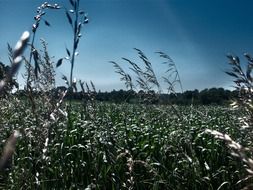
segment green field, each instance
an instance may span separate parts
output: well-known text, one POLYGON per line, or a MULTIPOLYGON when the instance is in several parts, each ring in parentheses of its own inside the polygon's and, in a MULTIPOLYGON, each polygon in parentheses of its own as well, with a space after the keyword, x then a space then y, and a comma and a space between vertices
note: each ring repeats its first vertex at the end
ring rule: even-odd
MULTIPOLYGON (((253 189, 253 160, 252 149, 253 135, 251 127, 253 123, 253 106, 252 102, 253 84, 252 70, 253 66, 253 59, 248 52, 244 54, 246 64, 241 64, 239 57, 232 55, 226 55, 231 69, 224 72, 232 78, 236 89, 232 92, 221 88, 199 91, 184 91, 176 64, 170 56, 163 52, 159 51, 155 53, 165 66, 163 74, 157 70, 157 65, 152 64, 142 50, 135 48, 140 64, 123 57, 121 63, 110 61, 112 68, 126 88, 118 93, 114 90, 110 93, 98 91, 92 81, 86 82, 81 79, 77 79, 74 70, 79 53, 87 53, 79 45, 82 34, 82 29, 88 22, 87 14, 80 6, 80 0, 68 0, 69 7, 44 2, 37 8, 30 31, 24 31, 14 48, 8 43, 8 55, 10 66, 0 61, 0 189, 27 190, 42 189, 119 190, 123 189, 130 190, 180 190, 184 189, 195 190, 253 189), (51 26, 46 17, 48 11, 57 11, 62 10, 65 18, 72 32, 71 39, 71 44, 65 43, 64 51, 65 55, 50 56, 47 42, 36 35, 43 23, 47 27, 51 26), (23 65, 25 70, 22 83, 18 79, 18 70, 23 65), (63 70, 56 70, 68 64, 67 74, 57 75, 63 70), (64 85, 60 87, 56 80, 60 78, 64 85)), ((200 83, 210 79, 201 77, 200 83)), ((103 68, 92 68, 97 71, 103 68)), ((12 28, 7 31, 17 30, 12 28)))
MULTIPOLYGON (((6 170, 6 175, 1 175, 1 187, 8 189, 131 189, 218 189, 237 189, 244 186, 248 181, 238 181, 247 176, 242 162, 231 155, 229 150, 223 141, 217 140, 211 135, 205 133, 205 129, 214 129, 231 135, 233 139, 245 144, 249 138, 247 132, 240 132, 238 118, 241 114, 238 110, 234 110, 223 107, 212 106, 186 107, 174 107, 166 106, 99 103, 88 105, 85 110, 81 103, 74 103, 71 111, 67 117, 62 116, 56 121, 45 127, 46 116, 40 111, 36 119, 30 109, 26 109, 26 103, 21 103, 7 107, 1 106, 1 139, 7 139, 13 129, 19 129, 22 134, 18 141, 15 153, 12 158, 10 171, 6 170)), ((39 109, 44 110, 42 103, 39 109)))

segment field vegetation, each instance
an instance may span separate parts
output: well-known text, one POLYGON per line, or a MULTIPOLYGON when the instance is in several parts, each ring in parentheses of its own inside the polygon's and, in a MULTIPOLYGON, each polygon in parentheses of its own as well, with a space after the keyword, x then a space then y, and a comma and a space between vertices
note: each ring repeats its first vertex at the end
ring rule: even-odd
POLYGON ((88 22, 87 14, 79 8, 79 0, 69 0, 70 9, 65 9, 64 13, 67 21, 73 30, 73 42, 71 50, 66 47, 66 55, 54 62, 47 48, 47 41, 41 40, 41 47, 35 47, 36 33, 43 21, 47 27, 51 24, 44 19, 46 12, 62 9, 61 5, 45 3, 38 7, 31 33, 27 32, 23 34, 15 47, 8 46, 10 62, 10 67, 0 63, 0 116, 0 150, 2 154, 0 162, 0 189, 7 189, 144 189, 220 189, 251 189, 253 169, 252 151, 252 116, 253 112, 251 99, 252 89, 252 79, 251 75, 253 60, 249 54, 244 54, 248 61, 245 71, 238 57, 232 55, 228 55, 229 62, 232 70, 226 73, 235 79, 236 91, 230 106, 204 105, 194 105, 193 102, 188 106, 177 105, 168 99, 166 105, 155 104, 161 97, 162 90, 161 86, 162 82, 167 84, 167 93, 176 97, 178 88, 183 94, 183 88, 176 65, 170 57, 162 52, 156 52, 165 62, 167 69, 162 81, 157 78, 151 62, 141 50, 134 48, 143 64, 139 65, 126 58, 122 59, 129 64, 129 71, 123 70, 119 63, 112 61, 112 65, 120 76, 120 80, 125 83, 126 89, 135 92, 141 89, 141 93, 136 93, 135 103, 124 102, 118 103, 101 102, 96 99, 97 93, 94 84, 75 80, 73 70, 81 37, 81 30, 88 22), (66 88, 56 90, 55 79, 55 69, 66 61, 70 63, 70 75, 62 77, 66 84, 66 88), (15 77, 22 62, 26 68, 25 78, 26 87, 22 92, 23 96, 18 96, 19 89, 15 77), (81 101, 75 101, 67 96, 77 92, 79 86, 81 90, 81 101), (28 57, 23 56, 26 48, 28 52, 28 57))

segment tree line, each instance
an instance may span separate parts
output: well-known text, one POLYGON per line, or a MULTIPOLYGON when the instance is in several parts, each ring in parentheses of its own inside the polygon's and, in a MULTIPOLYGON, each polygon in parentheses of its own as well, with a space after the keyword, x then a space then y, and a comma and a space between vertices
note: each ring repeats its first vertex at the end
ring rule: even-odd
MULTIPOLYGON (((192 105, 226 105, 230 104, 232 100, 238 97, 238 91, 232 91, 222 88, 210 88, 206 89, 200 91, 196 89, 194 90, 188 90, 181 93, 173 93, 169 94, 161 93, 159 94, 153 91, 145 92, 141 90, 137 92, 132 90, 113 90, 109 92, 103 92, 99 90, 98 92, 93 91, 87 92, 80 91, 66 94, 66 99, 71 99, 79 101, 80 100, 87 100, 91 99, 91 97, 95 100, 104 102, 123 103, 140 103, 159 104, 163 104, 192 105)), ((67 90, 66 87, 61 86, 53 90, 53 92, 48 93, 54 93, 56 97, 59 91, 67 90)), ((17 95, 21 96, 25 96, 25 90, 18 90, 17 95)))
POLYGON ((96 99, 100 101, 106 101, 118 103, 124 102, 133 103, 139 102, 143 102, 142 100, 146 98, 150 100, 149 103, 166 104, 190 105, 226 105, 230 103, 234 99, 238 96, 238 91, 233 91, 227 90, 223 88, 211 88, 209 89, 205 89, 200 91, 196 89, 197 90, 188 90, 182 93, 178 93, 164 94, 166 93, 156 94, 153 90, 149 93, 145 93, 145 92, 140 90, 139 92, 132 91, 118 90, 114 90, 110 92, 98 92, 96 95, 96 99))

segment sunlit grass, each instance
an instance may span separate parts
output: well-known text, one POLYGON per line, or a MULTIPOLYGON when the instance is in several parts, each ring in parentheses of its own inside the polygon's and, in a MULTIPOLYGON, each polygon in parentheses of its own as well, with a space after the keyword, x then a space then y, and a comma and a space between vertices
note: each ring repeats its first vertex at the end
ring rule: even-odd
MULTIPOLYGON (((62 118, 52 129, 49 140, 46 145, 37 137, 35 132, 31 131, 24 134, 18 142, 16 152, 13 158, 11 170, 2 185, 9 188, 28 189, 40 188, 47 189, 58 188, 71 189, 90 187, 101 189, 176 189, 217 189, 222 183, 228 182, 223 186, 227 189, 240 188, 242 184, 236 184, 245 174, 242 163, 238 163, 236 159, 232 157, 223 142, 216 140, 203 132, 206 128, 218 130, 231 134, 238 139, 243 138, 238 134, 237 117, 239 112, 225 110, 221 107, 196 107, 203 115, 194 111, 190 116, 191 107, 177 107, 185 118, 181 120, 171 113, 171 108, 164 106, 150 106, 122 104, 112 104, 98 103, 96 110, 96 118, 86 121, 81 119, 80 109, 81 105, 75 104, 70 124, 67 118, 62 118)), ((1 139, 6 139, 6 135, 11 131, 6 122, 5 133, 1 133, 1 139)), ((32 122, 28 119, 23 121, 19 126, 31 126, 32 122)))

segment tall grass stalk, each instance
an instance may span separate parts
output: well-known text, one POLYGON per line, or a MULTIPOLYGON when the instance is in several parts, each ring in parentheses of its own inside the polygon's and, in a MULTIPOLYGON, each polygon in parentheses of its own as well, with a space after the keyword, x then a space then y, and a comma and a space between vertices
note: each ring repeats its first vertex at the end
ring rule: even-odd
POLYGON ((17 43, 13 51, 12 55, 12 59, 11 66, 10 70, 5 79, 0 82, 0 93, 3 92, 5 86, 12 78, 15 75, 19 68, 22 61, 23 60, 22 55, 26 47, 30 36, 29 31, 28 33, 27 31, 23 33, 20 39, 17 43))
POLYGON ((43 19, 44 15, 46 15, 46 11, 47 9, 51 9, 55 10, 60 9, 60 6, 57 4, 52 5, 47 2, 46 2, 37 8, 37 15, 34 16, 35 23, 32 26, 32 40, 30 46, 31 49, 30 50, 29 58, 27 62, 28 66, 27 73, 27 80, 26 85, 27 89, 32 89, 28 87, 31 86, 31 80, 30 82, 31 73, 31 69, 32 57, 34 60, 34 71, 36 78, 38 77, 38 73, 40 69, 39 66, 40 68, 37 58, 38 60, 38 52, 35 47, 34 45, 35 43, 36 33, 41 21, 43 20, 45 24, 45 25, 50 26, 49 22, 43 19))
POLYGON ((253 132, 251 127, 253 123, 253 106, 252 102, 253 82, 252 74, 253 64, 253 59, 250 54, 246 53, 244 55, 248 62, 245 69, 241 63, 239 57, 231 54, 227 55, 228 60, 230 65, 232 69, 226 72, 229 76, 233 77, 235 86, 234 86, 238 94, 238 98, 234 100, 231 104, 232 109, 241 110, 245 115, 237 118, 241 126, 239 132, 242 135, 248 134, 250 137, 237 140, 232 139, 229 134, 220 132, 215 130, 211 130, 207 129, 206 132, 215 136, 215 138, 225 141, 227 145, 230 149, 232 155, 237 158, 242 162, 245 163, 245 168, 248 173, 249 174, 237 183, 244 181, 249 181, 247 186, 243 189, 251 189, 253 183, 251 179, 253 178, 253 165, 252 144, 253 140, 252 136, 253 132))
MULTIPOLYGON (((23 33, 20 39, 17 43, 12 53, 12 62, 10 70, 5 79, 2 80, 0 84, 0 92, 1 94, 4 90, 4 88, 12 78, 18 70, 22 61, 22 55, 26 47, 29 40, 29 36, 31 35, 27 31, 23 33)), ((0 162, 0 171, 1 171, 6 168, 15 150, 17 139, 19 135, 19 131, 15 131, 10 137, 7 141, 6 145, 5 145, 4 149, 0 162)))
MULTIPOLYGON (((159 94, 160 94, 162 90, 161 87, 161 83, 158 79, 153 68, 151 63, 144 53, 140 49, 134 48, 137 52, 140 58, 144 64, 145 65, 145 69, 143 69, 137 64, 130 60, 126 58, 122 58, 122 59, 130 64, 130 70, 134 72, 135 75, 136 73, 136 83, 138 84, 134 84, 133 79, 131 75, 121 68, 119 64, 113 61, 111 61, 111 62, 116 70, 115 72, 122 76, 121 77, 120 80, 125 82, 126 89, 134 90, 133 89, 137 90, 139 86, 139 88, 148 94, 149 93, 153 90, 159 94), (156 87, 156 89, 153 88, 156 87)), ((169 84, 168 89, 168 93, 171 93, 176 94, 175 85, 179 83, 181 91, 183 92, 183 89, 181 81, 176 65, 172 59, 166 54, 162 52, 155 52, 158 53, 160 57, 165 58, 167 61, 163 63, 168 64, 168 68, 165 73, 168 73, 168 77, 163 77, 165 83, 169 84)))
MULTIPOLYGON (((75 57, 79 54, 77 51, 80 39, 82 36, 81 32, 83 25, 88 23, 88 19, 87 16, 84 11, 79 8, 80 2, 80 0, 69 0, 69 1, 71 5, 71 9, 69 10, 65 8, 65 12, 68 22, 72 29, 73 33, 73 38, 72 51, 71 53, 67 47, 66 50, 68 56, 67 57, 67 61, 68 59, 71 65, 70 73, 69 86, 71 91, 73 91, 73 84, 77 82, 75 81, 74 83, 73 77, 73 73, 75 61, 75 57)), ((57 63, 57 67, 59 67, 61 65, 64 58, 61 58, 57 63)))

